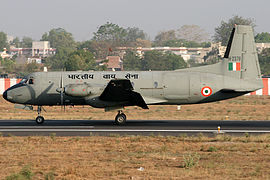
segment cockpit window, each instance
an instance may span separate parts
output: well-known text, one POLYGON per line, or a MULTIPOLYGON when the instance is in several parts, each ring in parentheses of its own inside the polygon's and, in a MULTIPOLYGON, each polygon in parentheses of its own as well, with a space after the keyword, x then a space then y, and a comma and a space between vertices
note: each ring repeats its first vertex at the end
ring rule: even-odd
POLYGON ((34 79, 32 78, 30 78, 28 82, 30 84, 34 84, 34 79))
POLYGON ((27 78, 23 78, 20 82, 20 83, 25 84, 27 83, 28 79, 27 78))
POLYGON ((34 84, 34 78, 32 77, 29 78, 25 77, 20 81, 20 83, 25 84, 34 84))

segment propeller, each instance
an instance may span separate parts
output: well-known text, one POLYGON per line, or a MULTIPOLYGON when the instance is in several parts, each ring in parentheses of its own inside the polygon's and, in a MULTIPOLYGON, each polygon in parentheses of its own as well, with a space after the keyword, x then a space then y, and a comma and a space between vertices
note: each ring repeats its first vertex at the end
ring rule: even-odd
POLYGON ((58 87, 56 91, 60 93, 60 98, 61 110, 64 105, 64 113, 65 111, 64 97, 64 93, 65 89, 63 83, 63 78, 61 73, 61 76, 60 80, 59 89, 58 87))

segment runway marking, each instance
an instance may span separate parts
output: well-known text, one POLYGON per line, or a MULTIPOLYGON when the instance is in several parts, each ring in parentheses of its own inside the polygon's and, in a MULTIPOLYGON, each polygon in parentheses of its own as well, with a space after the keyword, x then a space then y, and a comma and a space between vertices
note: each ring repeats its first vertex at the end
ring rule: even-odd
POLYGON ((223 130, 219 132, 216 130, 165 130, 147 129, 134 130, 132 129, 0 129, 0 132, 192 132, 190 133, 194 132, 216 133, 270 133, 270 130, 223 130))
MULTIPOLYGON (((48 129, 53 126, 0 126, 0 130, 3 129, 46 129, 46 128, 48 129)), ((81 128, 82 129, 93 128, 96 126, 55 126, 52 128, 57 129, 69 129, 67 128, 77 129, 81 128)))

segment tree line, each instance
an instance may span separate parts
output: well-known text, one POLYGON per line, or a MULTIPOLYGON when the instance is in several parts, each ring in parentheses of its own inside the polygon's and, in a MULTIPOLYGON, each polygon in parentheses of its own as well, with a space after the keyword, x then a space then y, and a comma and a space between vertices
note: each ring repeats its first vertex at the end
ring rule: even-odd
MULTIPOLYGON (((67 32, 64 28, 55 28, 43 34, 40 40, 50 42, 52 48, 56 48, 56 54, 43 60, 50 70, 106 70, 106 66, 99 66, 95 60, 100 60, 106 62, 106 57, 110 55, 117 55, 118 47, 155 47, 160 46, 181 47, 211 47, 210 38, 203 28, 196 25, 186 25, 174 30, 162 31, 157 34, 152 42, 148 35, 142 30, 136 27, 129 27, 125 28, 113 23, 108 22, 98 27, 97 31, 93 33, 93 37, 89 40, 81 42, 76 42, 71 32, 67 32)), ((123 57, 124 70, 172 70, 182 68, 189 66, 195 66, 199 65, 191 61, 187 65, 181 57, 168 52, 164 53, 155 51, 146 52, 141 58, 136 53, 136 51, 128 50, 123 57)), ((240 16, 234 16, 227 21, 221 21, 220 25, 215 28, 215 33, 213 37, 213 41, 222 43, 222 45, 226 45, 231 31, 235 24, 256 26, 254 20, 250 18, 244 18, 240 16)), ((29 37, 24 37, 20 39, 16 37, 12 42, 7 43, 7 36, 4 32, 0 32, 0 49, 7 48, 8 50, 11 45, 24 48, 30 48, 33 40, 29 37)), ((12 60, 0 60, 5 72, 18 72, 18 69, 24 69, 15 64, 15 56, 12 60)), ((263 74, 270 74, 270 67, 268 67, 266 62, 270 59, 270 53, 264 52, 259 58, 261 65, 263 74)), ((270 43, 270 33, 266 32, 256 34, 255 38, 256 42, 270 43)), ((205 58, 209 60, 201 65, 214 63, 220 60, 215 49, 205 58)), ((25 71, 39 71, 38 65, 32 64, 24 67, 25 71)))

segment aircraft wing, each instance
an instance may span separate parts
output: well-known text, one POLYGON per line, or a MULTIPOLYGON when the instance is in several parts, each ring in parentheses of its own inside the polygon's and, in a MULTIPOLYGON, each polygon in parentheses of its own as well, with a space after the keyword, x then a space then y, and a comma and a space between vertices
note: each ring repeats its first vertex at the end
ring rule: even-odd
POLYGON ((134 91, 132 86, 130 80, 124 79, 116 79, 110 81, 100 96, 99 99, 104 101, 117 102, 128 102, 129 105, 136 105, 144 109, 149 109, 147 105, 144 100, 140 94, 134 91))

